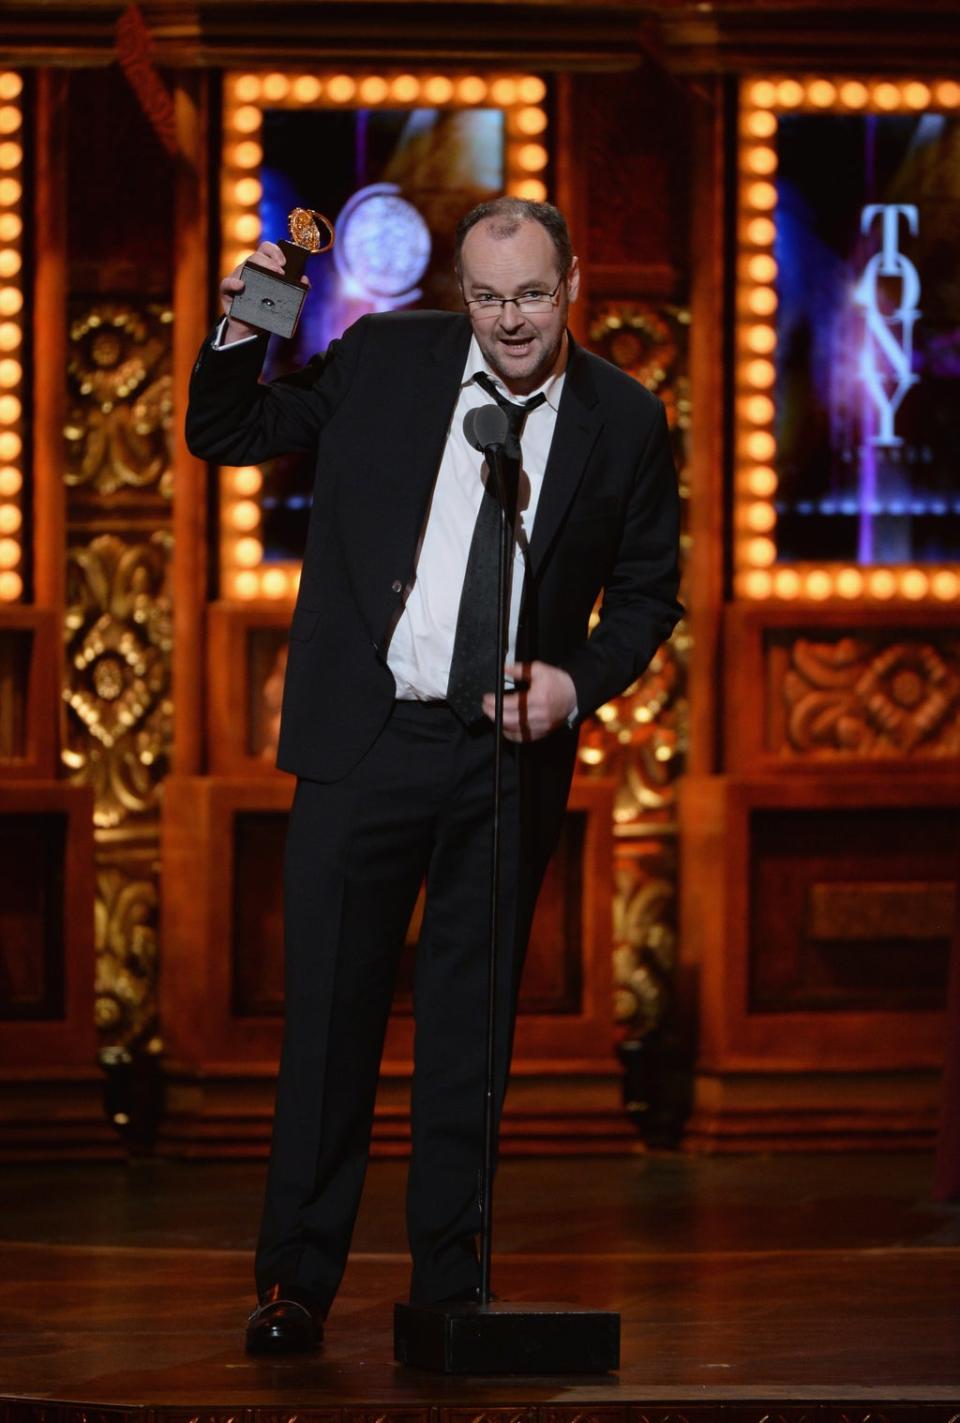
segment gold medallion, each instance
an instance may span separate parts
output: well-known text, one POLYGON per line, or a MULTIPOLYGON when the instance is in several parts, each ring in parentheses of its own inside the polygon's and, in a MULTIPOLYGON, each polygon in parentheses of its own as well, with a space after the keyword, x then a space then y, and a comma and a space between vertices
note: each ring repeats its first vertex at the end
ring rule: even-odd
POLYGON ((311 253, 320 253, 328 251, 334 244, 335 237, 333 225, 324 215, 316 211, 296 207, 289 215, 289 229, 292 240, 299 247, 311 253))

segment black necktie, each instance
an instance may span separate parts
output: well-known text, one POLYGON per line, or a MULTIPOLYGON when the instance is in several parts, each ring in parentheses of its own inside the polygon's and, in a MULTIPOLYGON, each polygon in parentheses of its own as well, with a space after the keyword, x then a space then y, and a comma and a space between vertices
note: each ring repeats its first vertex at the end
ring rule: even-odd
MULTIPOLYGON (((488 475, 474 529, 461 596, 446 699, 458 717, 468 726, 483 717, 482 702, 484 694, 494 690, 498 673, 496 665, 498 561, 500 537, 500 509, 492 470, 488 475)), ((508 433, 504 445, 504 462, 513 466, 504 470, 506 487, 516 489, 521 465, 520 435, 528 412, 546 401, 542 392, 523 404, 504 399, 486 373, 477 373, 476 380, 493 398, 508 417, 508 433)), ((509 571, 508 567, 508 607, 509 603, 509 571)))

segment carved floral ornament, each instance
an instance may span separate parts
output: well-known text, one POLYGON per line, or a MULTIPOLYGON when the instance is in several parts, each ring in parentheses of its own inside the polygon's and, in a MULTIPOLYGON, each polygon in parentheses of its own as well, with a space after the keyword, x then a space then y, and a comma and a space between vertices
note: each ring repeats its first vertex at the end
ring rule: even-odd
POLYGON ((125 487, 141 489, 153 486, 167 499, 173 495, 168 440, 172 409, 169 328, 173 313, 165 307, 146 306, 139 310, 119 303, 101 303, 75 320, 70 327, 69 379, 72 402, 65 430, 67 449, 66 484, 89 487, 104 495, 125 487))
POLYGON ((153 811, 172 736, 172 703, 170 690, 171 604, 166 585, 170 535, 159 531, 145 543, 130 544, 110 534, 95 538, 89 545, 71 550, 68 559, 68 606, 66 618, 67 662, 63 696, 69 710, 63 760, 75 780, 95 786, 95 823, 100 827, 116 826, 130 816, 153 811))
POLYGON ((828 643, 799 638, 790 648, 790 661, 783 680, 782 694, 787 708, 786 751, 825 756, 863 756, 879 758, 908 755, 923 757, 960 755, 960 643, 934 645, 920 640, 885 642, 847 635, 828 643))

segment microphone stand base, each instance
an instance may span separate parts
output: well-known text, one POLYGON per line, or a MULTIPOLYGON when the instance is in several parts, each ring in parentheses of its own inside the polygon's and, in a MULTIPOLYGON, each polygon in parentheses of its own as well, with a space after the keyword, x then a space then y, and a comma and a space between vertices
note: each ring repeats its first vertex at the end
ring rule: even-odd
POLYGON ((512 1303, 494 1300, 487 1304, 453 1302, 424 1305, 397 1303, 394 1307, 394 1360, 409 1366, 452 1375, 558 1375, 603 1374, 620 1368, 620 1317, 617 1313, 576 1307, 565 1303, 512 1303))

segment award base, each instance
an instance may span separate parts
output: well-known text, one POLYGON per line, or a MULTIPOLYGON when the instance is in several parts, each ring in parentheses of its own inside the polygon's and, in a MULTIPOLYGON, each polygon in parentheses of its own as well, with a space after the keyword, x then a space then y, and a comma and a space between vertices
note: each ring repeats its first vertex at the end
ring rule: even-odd
POLYGON ((240 274, 245 284, 244 290, 233 298, 230 309, 230 316, 262 331, 289 339, 296 330, 308 289, 297 280, 293 280, 262 267, 251 259, 244 263, 240 274))
POLYGON ((604 1374, 620 1367, 620 1317, 617 1313, 579 1308, 563 1303, 511 1303, 495 1301, 485 1305, 469 1303, 443 1303, 431 1305, 396 1304, 394 1310, 394 1356, 397 1362, 414 1367, 454 1375, 553 1375, 604 1374))

